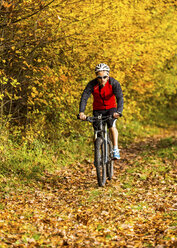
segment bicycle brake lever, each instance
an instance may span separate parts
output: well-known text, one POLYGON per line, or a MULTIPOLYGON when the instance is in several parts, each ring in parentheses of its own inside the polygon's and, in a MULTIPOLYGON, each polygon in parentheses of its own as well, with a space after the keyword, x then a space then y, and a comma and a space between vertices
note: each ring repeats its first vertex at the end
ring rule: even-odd
POLYGON ((94 122, 92 118, 93 117, 88 117, 90 116, 86 117, 86 121, 90 121, 88 122, 93 123, 94 122))
POLYGON ((87 119, 85 120, 90 122, 91 120, 89 116, 88 116, 85 118, 87 119))
POLYGON ((78 113, 77 118, 78 119, 80 119, 80 115, 78 113))

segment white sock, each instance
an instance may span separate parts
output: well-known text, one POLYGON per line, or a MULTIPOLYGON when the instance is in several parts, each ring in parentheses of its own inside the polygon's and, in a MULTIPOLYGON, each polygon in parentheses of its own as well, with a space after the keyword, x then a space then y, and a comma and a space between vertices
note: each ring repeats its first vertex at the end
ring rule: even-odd
POLYGON ((118 149, 118 146, 113 146, 113 149, 116 150, 118 149))

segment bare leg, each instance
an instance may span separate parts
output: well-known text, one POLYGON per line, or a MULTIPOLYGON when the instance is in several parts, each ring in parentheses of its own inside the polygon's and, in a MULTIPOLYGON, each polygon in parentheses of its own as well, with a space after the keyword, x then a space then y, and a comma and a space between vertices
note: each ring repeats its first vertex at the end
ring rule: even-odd
POLYGON ((116 127, 111 127, 110 129, 109 127, 110 135, 111 138, 114 148, 115 146, 118 147, 118 131, 116 127))

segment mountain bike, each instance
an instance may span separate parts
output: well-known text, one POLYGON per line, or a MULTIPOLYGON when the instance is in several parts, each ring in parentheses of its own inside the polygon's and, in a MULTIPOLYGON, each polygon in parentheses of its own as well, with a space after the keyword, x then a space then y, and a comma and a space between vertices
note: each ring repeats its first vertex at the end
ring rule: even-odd
POLYGON ((97 117, 88 117, 87 116, 86 121, 92 122, 90 123, 97 122, 98 126, 97 130, 94 130, 94 164, 96 168, 97 178, 98 184, 100 187, 104 187, 106 182, 106 179, 111 180, 113 175, 113 161, 112 144, 108 130, 107 124, 107 120, 112 119, 113 117, 109 115, 110 116, 104 116, 100 115, 97 117))

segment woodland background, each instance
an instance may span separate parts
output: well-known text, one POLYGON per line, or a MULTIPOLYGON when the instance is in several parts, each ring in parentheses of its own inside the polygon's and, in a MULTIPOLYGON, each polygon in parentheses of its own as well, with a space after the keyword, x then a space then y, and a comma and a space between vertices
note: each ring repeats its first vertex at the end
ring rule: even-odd
MULTIPOLYGON (((176 173, 177 69, 177 2, 172 0, 23 0, 0 0, 0 7, 0 247, 7 247, 89 247, 156 247, 161 248, 176 247, 176 191, 175 187, 176 173), (95 77, 94 68, 100 62, 108 64, 111 69, 110 75, 120 82, 124 96, 124 106, 123 117, 118 120, 117 125, 119 132, 119 146, 122 159, 115 166, 115 177, 103 189, 98 188, 93 160, 93 129, 89 123, 78 121, 76 117, 78 113, 81 94, 87 83, 95 77)), ((92 115, 92 97, 87 104, 86 114, 92 115)))
MULTIPOLYGON (((44 137, 51 140, 69 136, 77 137, 85 127, 76 120, 81 93, 88 81, 94 78, 94 69, 96 64, 102 62, 107 63, 111 69, 111 76, 115 77, 121 84, 125 97, 124 119, 121 123, 121 132, 124 134, 134 121, 150 124, 156 121, 157 115, 162 119, 174 113, 176 101, 177 45, 177 26, 176 1, 167 0, 119 1, 90 0, 78 1, 55 0, 51 1, 5 1, 0 2, 0 106, 1 128, 7 128, 12 131, 20 132, 23 137, 30 139, 40 139, 44 137)), ((91 100, 87 110, 91 110, 91 100)))
MULTIPOLYGON (((51 1, 31 0, 22 1, 14 0, 7 1, 1 0, 0 5, 0 128, 2 171, 13 173, 12 164, 16 164, 14 170, 28 159, 31 167, 31 158, 39 160, 34 167, 45 169, 51 162, 55 169, 51 158, 54 154, 54 163, 66 165, 70 160, 75 162, 76 156, 82 157, 82 153, 89 158, 93 150, 86 148, 92 145, 92 136, 93 130, 91 125, 77 120, 76 116, 79 110, 79 103, 82 92, 88 82, 95 77, 94 71, 95 65, 101 62, 107 63, 111 69, 110 75, 119 81, 123 90, 124 98, 124 107, 123 116, 118 123, 120 145, 124 145, 138 138, 160 132, 160 128, 166 129, 170 126, 175 126, 177 111, 176 101, 177 87, 176 79, 177 71, 177 3, 171 0, 151 0, 135 1, 121 0, 117 1, 91 0, 55 0, 51 1), (44 158, 44 149, 47 155, 47 161, 42 163, 40 158, 44 158), (34 152, 33 156, 29 155, 29 151, 34 152), (18 158, 18 151, 20 156, 25 158, 18 158), (78 149, 81 151, 78 156, 78 149)), ((87 105, 86 114, 92 114, 92 98, 90 98, 87 105)), ((27 171, 29 166, 25 166, 27 171)))

